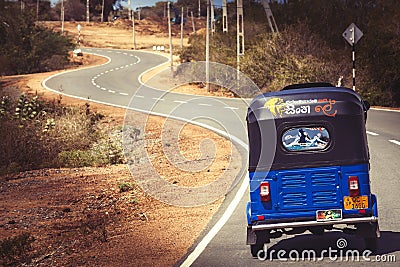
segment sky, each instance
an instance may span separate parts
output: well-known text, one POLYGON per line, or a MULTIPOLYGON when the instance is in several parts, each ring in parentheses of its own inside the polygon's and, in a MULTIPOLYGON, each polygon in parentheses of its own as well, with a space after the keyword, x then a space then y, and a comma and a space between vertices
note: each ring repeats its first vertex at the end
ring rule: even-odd
MULTIPOLYGON (((157 2, 164 1, 168 1, 166 0, 131 0, 131 4, 133 9, 135 9, 140 6, 152 6, 157 2)), ((222 6, 222 0, 214 0, 214 4, 218 6, 222 6)), ((227 0, 227 2, 231 2, 234 0, 227 0)), ((175 0, 171 1, 174 2, 178 2, 175 0)), ((197 2, 197 0, 192 0, 195 1, 197 2)))

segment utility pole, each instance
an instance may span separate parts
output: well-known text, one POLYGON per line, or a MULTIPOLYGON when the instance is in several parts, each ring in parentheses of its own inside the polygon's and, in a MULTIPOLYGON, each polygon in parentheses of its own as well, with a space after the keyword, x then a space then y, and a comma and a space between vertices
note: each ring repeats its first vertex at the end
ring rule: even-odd
POLYGON ((37 4, 36 8, 37 6, 36 15, 36 21, 39 21, 39 0, 37 0, 37 4))
POLYGON ((198 3, 198 17, 200 20, 201 8, 201 0, 199 0, 198 3))
POLYGON ((212 36, 215 32, 215 21, 214 8, 214 4, 213 0, 210 0, 210 3, 211 7, 210 5, 211 11, 210 9, 211 15, 211 28, 212 36))
POLYGON ((171 26, 170 11, 170 1, 168 1, 167 13, 168 19, 168 24, 169 38, 170 62, 171 71, 173 71, 173 57, 172 36, 171 26))
POLYGON ((86 22, 89 23, 90 19, 89 18, 90 14, 89 9, 89 0, 87 0, 86 11, 86 22))
POLYGON ((102 0, 102 5, 101 18, 101 22, 104 22, 104 0, 102 0))
POLYGON ((136 45, 135 30, 135 21, 134 12, 135 11, 131 10, 132 14, 131 13, 132 25, 133 41, 133 47, 135 51, 136 49, 136 45))
POLYGON ((209 53, 209 41, 210 15, 210 0, 207 0, 207 6, 206 29, 206 89, 208 93, 210 90, 210 83, 209 85, 210 80, 209 61, 210 56, 209 53))
POLYGON ((237 0, 237 70, 240 71, 240 58, 244 53, 244 33, 243 14, 243 5, 242 0, 237 0))
POLYGON ((181 41, 180 48, 183 49, 183 28, 184 22, 183 24, 184 18, 184 9, 182 6, 181 11, 181 41))
POLYGON ((227 11, 227 1, 225 0, 223 0, 223 15, 222 19, 224 20, 222 20, 223 26, 223 32, 228 32, 228 28, 227 11))
POLYGON ((279 33, 278 28, 275 21, 274 17, 272 13, 272 11, 269 5, 269 0, 263 0, 262 2, 264 9, 265 12, 268 20, 269 25, 271 29, 272 33, 279 33))
POLYGON ((191 17, 192 23, 193 33, 195 33, 196 32, 195 27, 194 19, 193 12, 192 10, 191 12, 191 17))
POLYGON ((131 0, 128 0, 128 19, 131 20, 132 20, 131 4, 131 0))
POLYGON ((61 33, 64 34, 64 0, 61 0, 61 33))

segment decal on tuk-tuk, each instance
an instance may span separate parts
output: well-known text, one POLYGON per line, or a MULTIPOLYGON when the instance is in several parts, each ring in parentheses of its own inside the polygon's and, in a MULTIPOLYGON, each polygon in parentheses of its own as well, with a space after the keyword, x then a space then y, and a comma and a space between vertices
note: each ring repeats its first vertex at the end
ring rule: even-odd
POLYGON ((286 101, 282 98, 273 97, 266 101, 264 107, 268 109, 272 113, 274 117, 281 117, 284 115, 296 115, 303 114, 320 113, 326 116, 333 117, 337 116, 337 109, 333 109, 333 107, 336 103, 336 100, 330 99, 319 99, 297 100, 288 100, 286 101))
POLYGON ((323 127, 296 127, 298 128, 293 128, 286 131, 284 133, 282 136, 282 143, 285 149, 289 151, 298 151, 319 150, 323 150, 329 145, 330 141, 330 137, 328 131, 323 127))

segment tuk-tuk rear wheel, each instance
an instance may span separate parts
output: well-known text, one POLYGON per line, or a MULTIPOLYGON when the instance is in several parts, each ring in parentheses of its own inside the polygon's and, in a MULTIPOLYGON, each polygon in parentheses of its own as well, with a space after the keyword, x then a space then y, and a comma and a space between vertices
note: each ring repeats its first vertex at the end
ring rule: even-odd
POLYGON ((370 238, 364 238, 365 247, 366 249, 371 251, 374 252, 377 250, 377 237, 374 237, 370 238))
POLYGON ((256 234, 256 242, 255 244, 251 244, 250 247, 251 253, 253 257, 259 257, 263 258, 264 256, 265 251, 264 250, 264 244, 268 242, 269 242, 269 231, 257 231, 256 234))

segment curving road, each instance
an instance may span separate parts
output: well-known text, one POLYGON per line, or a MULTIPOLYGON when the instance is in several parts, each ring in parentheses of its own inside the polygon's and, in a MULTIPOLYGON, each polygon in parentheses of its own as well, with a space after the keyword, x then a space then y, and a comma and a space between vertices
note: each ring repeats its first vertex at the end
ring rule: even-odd
MULTIPOLYGON (((124 50, 96 49, 83 49, 83 53, 93 53, 107 57, 110 61, 100 66, 65 72, 47 79, 42 83, 46 88, 63 94, 106 104, 133 109, 143 112, 167 116, 197 124, 216 131, 230 138, 237 146, 246 160, 247 138, 245 126, 246 101, 233 99, 204 97, 170 93, 142 85, 139 80, 142 72, 167 61, 165 57, 152 53, 124 50)), ((369 145, 371 154, 371 180, 373 192, 377 194, 380 217, 380 225, 382 236, 379 241, 379 251, 371 259, 375 261, 380 260, 393 261, 394 256, 400 261, 400 153, 400 112, 372 109, 369 113, 367 125, 369 145)), ((246 243, 246 227, 245 206, 248 199, 246 171, 242 170, 239 183, 227 197, 221 209, 185 257, 177 265, 190 266, 259 266, 289 264, 288 262, 276 259, 272 261, 262 261, 252 258, 246 243)), ((288 236, 272 241, 268 248, 277 250, 281 249, 301 251, 305 249, 314 249, 318 251, 331 247, 336 249, 336 240, 342 236, 333 232, 320 237, 310 235, 288 236)), ((324 256, 322 260, 291 262, 301 266, 328 264, 337 264, 340 259, 330 259, 324 256)), ((363 242, 352 236, 344 236, 347 241, 347 249, 363 250, 363 242)), ((356 266, 375 264, 364 259, 357 261, 340 261, 341 265, 356 266)), ((394 261, 387 266, 399 266, 394 261)))

